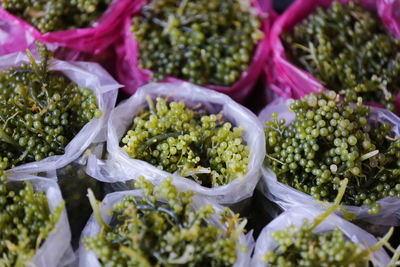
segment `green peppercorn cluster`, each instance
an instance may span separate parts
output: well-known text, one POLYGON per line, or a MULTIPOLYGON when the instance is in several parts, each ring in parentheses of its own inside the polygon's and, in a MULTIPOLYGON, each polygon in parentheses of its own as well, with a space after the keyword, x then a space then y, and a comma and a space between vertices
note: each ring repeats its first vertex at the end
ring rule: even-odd
POLYGON ((343 204, 360 206, 364 204, 370 206, 368 212, 375 214, 379 212, 380 205, 376 201, 388 196, 400 198, 400 138, 391 131, 392 127, 389 123, 375 121, 370 118, 370 107, 363 105, 360 97, 355 107, 346 102, 342 101, 334 91, 326 91, 318 95, 313 93, 293 102, 289 107, 296 115, 295 120, 285 127, 285 119, 278 120, 277 113, 273 114, 273 121, 267 121, 265 132, 267 144, 267 151, 266 158, 269 166, 276 174, 279 181, 319 199, 330 201, 334 199, 337 190, 345 177, 349 179, 348 189, 343 198, 343 204))
MULTIPOLYGON (((334 204, 326 209, 327 210, 315 217, 311 224, 306 218, 300 226, 291 225, 280 230, 277 230, 271 233, 271 239, 277 243, 278 247, 273 251, 269 251, 263 256, 262 260, 268 263, 268 266, 291 267, 303 267, 310 266, 321 267, 325 266, 348 267, 362 267, 371 266, 370 263, 375 261, 372 255, 374 251, 379 250, 388 240, 393 232, 392 228, 381 241, 368 248, 364 248, 360 243, 354 243, 348 240, 337 226, 331 232, 313 232, 317 226, 327 220, 330 214, 339 208, 340 201, 346 189, 347 179, 340 188, 334 204)), ((366 240, 359 240, 362 242, 366 240)))
MULTIPOLYGON (((65 203, 60 203, 51 214, 48 204, 48 199, 43 191, 35 191, 29 181, 24 182, 24 187, 19 183, 5 183, 7 178, 2 169, 0 173, 0 266, 9 266, 22 267, 26 266, 49 235, 54 229, 61 215, 65 203)), ((1 168, 5 167, 7 159, 3 158, 0 164, 1 168)))
POLYGON ((141 13, 132 19, 133 23, 132 30, 139 47, 139 67, 153 71, 152 79, 156 81, 163 80, 167 75, 184 79, 196 84, 209 84, 227 86, 231 85, 241 77, 242 72, 246 70, 251 59, 255 46, 264 35, 259 29, 260 23, 248 0, 228 0, 224 1, 214 0, 200 0, 196 1, 176 0, 153 0, 142 8, 141 13))
POLYGON ((397 94, 400 90, 400 41, 395 39, 385 28, 378 15, 374 12, 365 10, 360 4, 350 1, 347 6, 335 1, 327 11, 318 6, 317 11, 295 27, 292 33, 283 35, 283 40, 288 52, 288 57, 295 63, 315 76, 325 87, 334 90, 352 101, 356 101, 357 97, 361 96, 366 101, 374 101, 380 103, 390 110, 394 110, 394 102, 397 94))
POLYGON ((149 109, 137 114, 133 121, 133 125, 121 140, 123 148, 131 158, 144 160, 159 168, 171 173, 178 171, 182 177, 188 177, 206 187, 213 187, 226 184, 237 178, 241 179, 248 172, 249 152, 249 147, 243 143, 242 135, 243 127, 234 127, 228 122, 224 122, 222 113, 215 115, 205 115, 205 110, 197 110, 186 107, 183 101, 176 101, 168 102, 161 97, 157 97, 157 102, 155 106, 151 98, 147 96, 149 109))
MULTIPOLYGON (((178 192, 171 179, 164 180, 159 186, 155 187, 142 177, 135 186, 143 191, 143 197, 135 197, 128 194, 122 201, 115 203, 112 210, 113 218, 111 226, 105 224, 101 217, 98 204, 92 204, 97 222, 102 225, 100 234, 92 237, 86 236, 83 240, 86 249, 94 251, 103 266, 141 266, 145 267, 158 266, 214 266, 232 266, 236 261, 236 251, 238 239, 243 230, 245 221, 240 222, 237 215, 232 214, 227 207, 221 214, 221 223, 230 225, 226 232, 212 224, 207 222, 215 212, 211 204, 205 205, 194 211, 192 205, 193 191, 178 192)), ((95 203, 89 192, 89 198, 95 203)))
POLYGON ((13 167, 20 164, 40 160, 49 156, 63 154, 66 146, 73 137, 79 132, 82 127, 94 117, 101 117, 101 111, 97 108, 95 95, 87 88, 79 87, 61 74, 48 69, 51 56, 46 47, 42 45, 39 49, 42 62, 38 65, 28 50, 31 63, 16 67, 11 67, 0 72, 0 157, 7 158, 8 167, 13 167))
POLYGON ((39 0, 2 0, 1 3, 2 8, 6 9, 11 13, 27 21, 43 33, 54 31, 88 27, 103 14, 112 0, 49 0, 45 1, 39 0))

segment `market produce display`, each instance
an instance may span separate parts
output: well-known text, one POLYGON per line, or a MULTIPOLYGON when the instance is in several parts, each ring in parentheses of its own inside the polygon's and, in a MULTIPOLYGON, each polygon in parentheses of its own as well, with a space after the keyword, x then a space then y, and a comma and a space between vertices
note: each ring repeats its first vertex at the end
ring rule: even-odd
POLYGON ((159 0, 154 0, 143 6, 140 14, 132 17, 132 31, 139 48, 139 68, 153 70, 152 78, 156 81, 162 81, 167 75, 187 80, 193 83, 201 85, 208 84, 229 86, 236 82, 247 69, 257 43, 265 36, 259 28, 261 24, 256 12, 249 1, 227 0, 229 1, 207 0, 194 1, 178 0, 171 1, 159 0))
MULTIPOLYGON (((322 223, 328 219, 329 215, 333 213, 338 207, 347 185, 347 179, 345 179, 340 189, 334 204, 316 217, 311 223, 307 219, 299 226, 293 225, 271 232, 271 239, 276 242, 278 246, 274 251, 270 250, 264 255, 263 260, 270 266, 283 266, 287 267, 304 266, 352 266, 356 267, 367 266, 371 263, 378 264, 380 267, 384 263, 377 261, 372 254, 386 244, 394 229, 391 229, 387 235, 371 247, 365 247, 360 243, 355 243, 348 239, 340 229, 336 226, 332 231, 322 232, 315 232, 315 229, 322 223)), ((394 267, 397 259, 399 255, 395 255, 392 261, 386 267, 394 267)))
POLYGON ((359 206, 364 204, 369 206, 368 212, 374 214, 379 213, 380 205, 376 201, 388 196, 400 198, 400 138, 392 131, 392 127, 389 123, 376 121, 370 117, 370 107, 363 105, 361 97, 354 107, 342 99, 333 91, 328 90, 317 95, 313 93, 293 102, 289 107, 295 114, 295 120, 285 127, 285 119, 278 119, 277 113, 273 114, 273 121, 267 121, 265 130, 267 149, 266 159, 269 167, 275 172, 279 181, 308 194, 317 199, 333 201, 344 178, 349 178, 348 189, 344 195, 342 204, 359 206))
MULTIPOLYGON (((43 191, 35 191, 30 181, 25 181, 22 186, 21 182, 6 183, 7 177, 1 169, 0 174, 0 266, 8 266, 21 267, 28 266, 37 251, 51 233, 55 230, 55 226, 59 220, 64 207, 64 201, 51 212, 49 208, 48 199, 43 191)), ((0 167, 4 169, 7 159, 2 158, 0 167)))
POLYGON ((192 108, 186 106, 183 101, 169 101, 162 97, 157 97, 155 105, 150 96, 147 96, 148 110, 143 110, 136 115, 133 120, 133 126, 127 130, 126 134, 121 141, 121 145, 130 157, 147 161, 161 169, 173 173, 178 171, 181 176, 190 178, 202 185, 208 187, 215 187, 229 183, 235 179, 241 179, 247 172, 247 166, 249 162, 249 147, 244 144, 242 137, 243 127, 232 127, 231 123, 225 121, 222 113, 216 114, 208 114, 206 110, 200 106, 192 108))
POLYGON ((333 2, 330 8, 326 9, 318 6, 315 12, 294 27, 293 32, 285 32, 281 35, 288 59, 301 68, 309 72, 321 82, 324 87, 335 91, 344 96, 351 101, 356 101, 359 96, 363 97, 363 100, 377 102, 393 112, 394 102, 400 90, 400 41, 387 31, 381 20, 375 12, 365 10, 361 4, 350 1, 347 5, 339 2, 333 2))
POLYGON ((0 73, 0 117, 1 121, 0 138, 0 157, 7 159, 2 163, 7 164, 8 169, 24 163, 41 160, 50 156, 63 154, 65 148, 73 137, 80 131, 82 127, 92 119, 101 117, 102 113, 97 107, 95 95, 89 89, 78 86, 60 73, 49 70, 52 56, 45 46, 39 45, 38 50, 40 54, 41 62, 37 64, 29 50, 28 55, 31 64, 25 64, 7 69, 3 69, 0 73))
POLYGON ((13 14, 25 20, 41 31, 43 33, 54 31, 88 27, 103 14, 112 0, 52 0, 48 1, 32 0, 27 1, 21 0, 1 0, 1 7, 7 10, 13 14))
POLYGON ((127 194, 124 199, 114 204, 112 211, 113 218, 110 225, 104 223, 100 211, 100 206, 89 191, 89 197, 94 211, 94 215, 101 228, 100 234, 91 237, 86 235, 83 240, 86 249, 93 250, 103 266, 232 266, 236 261, 237 249, 245 249, 236 247, 239 236, 242 232, 246 221, 241 219, 227 208, 220 214, 220 223, 229 225, 226 232, 211 223, 206 222, 216 213, 211 203, 195 209, 192 205, 193 191, 178 192, 171 179, 164 180, 159 186, 155 187, 142 177, 136 184, 137 188, 141 189, 144 194, 140 197, 135 197, 127 194))

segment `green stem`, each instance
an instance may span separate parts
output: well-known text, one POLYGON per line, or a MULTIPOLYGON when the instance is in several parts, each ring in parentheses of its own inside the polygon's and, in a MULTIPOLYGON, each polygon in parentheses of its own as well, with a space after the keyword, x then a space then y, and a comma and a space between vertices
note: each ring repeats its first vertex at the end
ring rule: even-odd
POLYGON ((348 183, 348 179, 346 177, 342 182, 342 184, 340 188, 339 189, 338 194, 332 206, 328 207, 325 212, 320 214, 314 219, 313 223, 310 227, 309 230, 310 232, 314 230, 315 228, 335 211, 337 210, 339 206, 344 194, 348 183))
POLYGON ((343 266, 347 266, 349 263, 358 261, 356 260, 359 259, 367 259, 370 254, 380 249, 384 244, 388 242, 389 239, 393 233, 393 227, 391 227, 388 233, 381 239, 371 247, 369 248, 367 248, 358 254, 353 255, 344 262, 343 261, 343 266))
POLYGON ((149 108, 151 114, 156 114, 156 110, 154 106, 154 102, 153 101, 149 95, 146 95, 146 100, 148 104, 149 108))
POLYGON ((149 139, 143 144, 138 147, 138 153, 142 152, 148 147, 158 142, 163 141, 171 137, 177 138, 180 135, 177 133, 165 133, 153 137, 149 139))
POLYGON ((101 215, 101 211, 99 207, 99 204, 94 195, 93 191, 92 191, 89 187, 87 196, 88 196, 91 207, 92 207, 94 216, 99 225, 104 229, 110 230, 111 229, 110 226, 105 223, 101 215))
POLYGON ((387 266, 388 267, 394 267, 399 265, 399 262, 398 261, 400 257, 400 245, 399 245, 394 253, 394 254, 390 262, 387 266))

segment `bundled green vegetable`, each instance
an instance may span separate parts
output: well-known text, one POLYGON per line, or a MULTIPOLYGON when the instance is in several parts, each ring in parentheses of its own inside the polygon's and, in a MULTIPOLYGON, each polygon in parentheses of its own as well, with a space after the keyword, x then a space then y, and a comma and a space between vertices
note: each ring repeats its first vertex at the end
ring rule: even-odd
POLYGON ((358 96, 363 97, 364 101, 374 101, 380 103, 393 112, 395 99, 400 90, 400 41, 395 39, 386 29, 379 17, 375 12, 365 10, 360 4, 349 1, 347 6, 335 1, 327 11, 318 6, 316 12, 294 28, 293 33, 283 35, 282 38, 288 51, 288 58, 300 67, 308 71, 314 76, 327 88, 334 90, 352 101, 356 101, 358 96))
POLYGON ((375 214, 379 213, 380 206, 376 201, 388 196, 400 198, 400 138, 392 130, 390 123, 375 121, 370 118, 370 107, 363 105, 360 97, 355 107, 340 99, 334 91, 326 91, 318 95, 313 93, 305 96, 302 100, 296 100, 290 105, 290 109, 296 114, 295 120, 285 127, 285 119, 278 120, 277 113, 273 114, 273 121, 267 121, 265 131, 267 147, 266 159, 270 168, 275 172, 279 181, 321 200, 333 201, 344 178, 349 178, 348 188, 343 198, 343 204, 359 206, 364 204, 370 206, 368 212, 375 214))
POLYGON ((6 158, 5 164, 11 168, 23 163, 38 161, 50 156, 63 154, 66 146, 89 120, 101 117, 101 112, 97 107, 95 95, 89 89, 79 87, 60 73, 49 70, 50 61, 52 56, 45 46, 38 46, 42 62, 38 65, 29 50, 30 64, 22 64, 22 66, 5 69, 0 72, 0 157, 6 158))
POLYGON ((43 33, 54 31, 88 27, 103 14, 112 0, 49 0, 45 1, 37 0, 1 0, 1 6, 13 14, 27 21, 43 33))
POLYGON ((90 191, 89 195, 97 222, 102 226, 100 234, 92 237, 86 236, 83 240, 86 249, 94 251, 103 266, 193 266, 231 266, 237 261, 237 242, 246 222, 241 220, 227 208, 220 215, 220 223, 229 225, 226 232, 207 221, 216 213, 212 205, 208 204, 194 210, 192 206, 193 191, 179 192, 172 184, 172 179, 166 179, 156 188, 142 177, 136 183, 136 187, 143 191, 143 197, 137 197, 127 194, 124 199, 114 204, 112 211, 112 220, 110 225, 105 224, 100 214, 99 206, 90 191))
POLYGON ((230 123, 224 121, 222 113, 207 115, 205 110, 197 108, 192 109, 185 106, 183 101, 175 101, 169 102, 158 96, 156 106, 148 95, 147 98, 149 110, 144 110, 137 114, 134 119, 132 127, 121 140, 123 148, 131 158, 144 160, 159 168, 172 173, 178 170, 182 177, 187 177, 191 178, 200 184, 207 187, 213 187, 226 184, 237 178, 241 179, 248 171, 247 167, 249 160, 249 147, 243 144, 242 135, 243 127, 233 127, 230 123))
POLYGON ((189 1, 185 0, 153 0, 142 8, 141 13, 133 18, 132 30, 139 47, 139 67, 153 71, 153 79, 157 81, 163 80, 167 75, 184 79, 196 84, 209 84, 227 86, 231 85, 241 77, 243 71, 247 69, 256 45, 263 37, 263 33, 259 30, 260 22, 248 0, 228 0, 224 1, 212 0, 189 1))
MULTIPOLYGON (((51 232, 55 230, 55 225, 59 220, 64 206, 64 202, 57 206, 51 214, 47 197, 43 191, 34 191, 32 185, 29 181, 25 181, 23 186, 19 183, 15 182, 6 184, 7 177, 1 169, 0 174, 0 266, 25 267, 34 256, 36 252, 45 241, 51 232)), ((1 161, 1 168, 5 167, 7 159, 3 158, 1 161)))
MULTIPOLYGON (((364 267, 371 266, 370 262, 377 263, 376 259, 373 258, 373 253, 378 250, 384 245, 388 244, 388 240, 393 232, 393 227, 385 237, 371 247, 365 248, 359 243, 354 243, 348 239, 338 227, 334 227, 333 231, 325 232, 313 232, 317 226, 324 222, 338 207, 345 190, 347 182, 347 178, 340 189, 334 205, 330 207, 324 212, 318 215, 311 223, 306 219, 301 226, 291 225, 280 230, 277 230, 271 233, 271 237, 279 246, 273 251, 269 251, 264 255, 263 260, 267 262, 269 266, 292 267, 319 266, 364 267)), ((388 266, 394 267, 400 253, 397 252, 388 266)))

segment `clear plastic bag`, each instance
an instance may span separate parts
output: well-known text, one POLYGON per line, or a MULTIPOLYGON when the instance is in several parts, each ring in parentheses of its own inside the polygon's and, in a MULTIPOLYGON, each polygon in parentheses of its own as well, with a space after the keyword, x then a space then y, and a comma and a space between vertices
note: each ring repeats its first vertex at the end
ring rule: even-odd
MULTIPOLYGON (((80 86, 85 87, 93 91, 97 99, 98 108, 102 110, 102 115, 100 119, 94 118, 83 127, 79 132, 68 144, 63 155, 57 155, 49 157, 37 162, 26 163, 8 170, 9 176, 13 173, 36 173, 58 169, 77 159, 91 143, 104 141, 106 137, 106 125, 110 112, 115 105, 118 90, 121 86, 99 65, 95 63, 85 62, 69 62, 57 60, 53 60, 49 70, 61 72, 71 80, 80 86)), ((28 62, 29 60, 25 53, 14 53, 0 57, 0 70, 28 62)))
MULTIPOLYGON (((323 210, 304 206, 300 206, 286 211, 276 218, 264 228, 257 239, 255 248, 250 267, 263 267, 268 265, 261 258, 267 253, 265 252, 275 250, 278 246, 276 242, 271 237, 271 233, 277 230, 281 230, 291 225, 300 226, 303 224, 304 219, 308 219, 310 223, 318 214, 323 213, 323 210)), ((316 227, 313 232, 318 233, 330 232, 336 227, 338 227, 348 239, 354 243, 359 243, 365 248, 366 243, 370 247, 374 245, 377 241, 375 237, 353 224, 333 214, 331 214, 328 218, 316 227)), ((374 258, 380 264, 377 266, 386 266, 390 261, 390 259, 384 250, 380 249, 374 253, 374 258)))
MULTIPOLYGON (((92 215, 82 232, 80 245, 78 253, 79 257, 79 267, 99 267, 101 266, 94 252, 92 251, 87 251, 82 242, 82 238, 85 236, 93 236, 99 234, 100 230, 100 226, 92 215)), ((237 261, 233 267, 245 267, 250 266, 251 254, 254 247, 254 240, 252 236, 252 230, 247 235, 241 234, 239 237, 237 248, 237 261), (247 248, 247 252, 243 251, 244 247, 247 248)), ((112 209, 113 204, 123 199, 127 195, 132 195, 138 197, 142 196, 141 190, 134 190, 130 191, 115 192, 107 195, 102 202, 101 216, 107 225, 111 220, 111 216, 107 212, 112 209)), ((227 230, 227 225, 221 223, 219 217, 218 213, 225 208, 221 206, 213 203, 213 207, 216 213, 211 218, 209 222, 221 228, 225 231, 227 230)), ((205 205, 210 203, 208 199, 194 196, 192 206, 196 210, 205 205)))
MULTIPOLYGON (((259 15, 262 19, 261 25, 261 29, 265 34, 264 38, 260 40, 249 63, 249 68, 243 72, 242 77, 230 87, 211 85, 205 85, 203 86, 226 94, 238 101, 244 101, 251 91, 261 73, 270 51, 269 46, 269 34, 273 19, 275 14, 272 8, 272 0, 251 0, 252 4, 257 10, 259 15)), ((137 43, 134 39, 131 30, 132 19, 130 15, 124 20, 123 38, 122 42, 116 44, 117 53, 117 64, 116 68, 118 80, 126 86, 123 89, 126 93, 131 94, 135 93, 138 88, 151 81, 150 75, 151 71, 147 69, 140 69, 138 66, 138 47, 137 43)), ((137 14, 146 1, 140 0, 136 4, 138 8, 130 14, 137 14)), ((178 82, 183 80, 172 77, 167 77, 165 82, 178 82)))
MULTIPOLYGON (((280 16, 276 19, 271 29, 270 36, 271 51, 273 64, 265 68, 264 72, 267 77, 268 87, 277 93, 281 96, 286 98, 291 97, 296 99, 306 94, 313 92, 317 93, 320 88, 325 88, 316 78, 306 71, 299 68, 286 59, 284 47, 279 35, 284 31, 290 31, 297 24, 309 15, 313 13, 318 6, 329 7, 334 0, 297 0, 280 16)), ((399 11, 400 7, 399 1, 395 0, 359 0, 367 9, 377 10, 380 17, 387 28, 398 38, 400 38, 400 15, 399 11)), ((400 110, 400 93, 395 103, 397 109, 400 110)), ((347 0, 339 0, 339 2, 344 3, 350 2, 347 0)))
POLYGON ((100 54, 120 37, 120 33, 124 17, 134 10, 135 6, 135 1, 129 0, 114 0, 99 19, 93 23, 92 27, 42 33, 19 17, 13 15, 4 9, 0 7, 0 33, 8 33, 5 38, 0 38, 0 55, 12 52, 23 51, 31 45, 35 40, 39 40, 45 43, 55 44, 62 47, 67 47, 80 52, 84 52, 92 54, 100 54))
POLYGON ((253 113, 223 94, 187 83, 151 83, 139 89, 135 94, 115 108, 111 113, 108 125, 107 150, 109 159, 105 161, 98 160, 94 156, 89 157, 87 171, 89 175, 105 182, 122 182, 143 176, 154 184, 159 184, 163 179, 173 176, 173 183, 182 191, 191 190, 198 194, 214 198, 217 203, 232 204, 251 196, 260 176, 260 170, 265 154, 265 138, 261 123, 253 113), (133 122, 133 118, 140 108, 147 106, 146 95, 153 97, 160 96, 168 96, 169 100, 184 100, 186 105, 191 106, 201 103, 211 113, 217 113, 222 111, 226 120, 231 122, 235 126, 243 125, 243 140, 250 148, 250 158, 248 166, 248 172, 242 180, 236 179, 229 184, 211 188, 204 187, 192 180, 181 177, 177 174, 172 174, 159 169, 147 162, 130 158, 126 152, 120 147, 120 141, 133 122))
MULTIPOLYGON (((264 165, 262 169, 262 177, 258 186, 267 198, 276 203, 285 210, 295 206, 303 205, 307 204, 312 205, 317 205, 317 200, 311 196, 278 181, 275 173, 264 165)), ((376 202, 382 205, 381 206, 379 214, 369 214, 368 211, 369 206, 343 206, 347 211, 357 215, 357 220, 363 220, 373 224, 388 225, 400 225, 400 199, 393 197, 386 197, 376 202)), ((271 120, 271 116, 272 112, 278 112, 278 118, 285 118, 287 125, 295 119, 295 114, 288 111, 287 106, 292 100, 277 99, 261 111, 259 115, 259 119, 263 124, 267 120, 271 120)), ((400 118, 388 110, 372 107, 371 108, 371 120, 377 120, 381 122, 387 122, 394 126, 392 130, 400 137, 400 118)))
MULTIPOLYGON (((57 223, 53 232, 52 231, 37 251, 31 262, 37 267, 60 266, 65 266, 76 260, 70 243, 71 237, 71 233, 65 208, 65 206, 57 223)), ((46 195, 48 199, 48 204, 51 211, 53 211, 56 207, 60 205, 63 199, 59 188, 56 181, 57 177, 45 178, 30 175, 20 174, 18 176, 10 177, 8 178, 7 183, 30 181, 35 191, 43 191, 46 195)))

